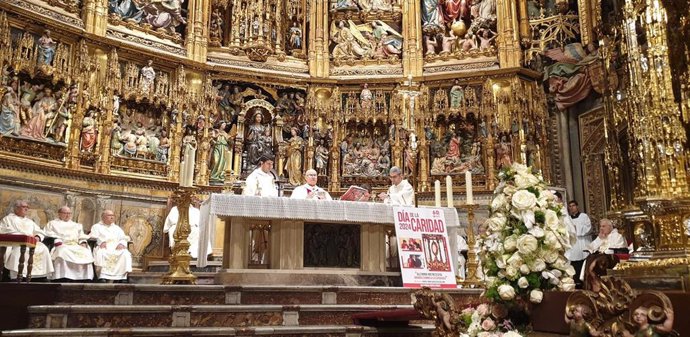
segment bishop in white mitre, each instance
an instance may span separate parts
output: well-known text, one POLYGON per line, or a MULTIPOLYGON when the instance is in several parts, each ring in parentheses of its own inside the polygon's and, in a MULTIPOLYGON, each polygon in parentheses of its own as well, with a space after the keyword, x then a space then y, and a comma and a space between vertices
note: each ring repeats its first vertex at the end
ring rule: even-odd
POLYGON ((97 268, 98 278, 106 280, 126 280, 128 273, 132 271, 132 257, 127 248, 128 239, 124 232, 114 221, 115 216, 112 210, 104 210, 101 216, 101 222, 93 225, 89 237, 97 239, 97 244, 94 254, 94 262, 97 268))
POLYGON ((82 224, 77 223, 71 220, 72 212, 69 207, 65 206, 58 211, 58 218, 49 222, 46 226, 45 231, 48 236, 55 238, 55 242, 54 247, 51 253, 55 271, 52 279, 89 280, 93 279, 94 275, 92 265, 94 261, 92 253, 88 246, 87 242, 88 236, 84 233, 82 224))
MULTIPOLYGON (((190 232, 187 239, 190 244, 188 252, 194 259, 198 258, 200 244, 199 227, 201 215, 199 208, 200 204, 200 200, 195 197, 192 200, 192 204, 189 208, 189 215, 190 232)), ((174 236, 179 219, 179 211, 176 205, 171 209, 165 221, 163 232, 168 233, 169 239, 169 245, 171 249, 175 246, 174 236)), ((211 253, 212 249, 210 242, 207 242, 207 252, 211 253)))
MULTIPOLYGON (((49 252, 46 246, 41 242, 45 236, 44 231, 32 220, 26 217, 29 209, 28 202, 23 200, 15 201, 14 212, 4 217, 0 222, 0 234, 10 234, 34 236, 38 239, 35 249, 33 259, 32 277, 37 278, 50 277, 53 272, 53 266, 49 252)), ((14 279, 19 273, 19 260, 21 252, 19 247, 9 247, 5 256, 5 266, 10 272, 10 277, 14 279)), ((27 272, 29 253, 27 248, 24 258, 24 267, 21 275, 26 276, 27 272)))

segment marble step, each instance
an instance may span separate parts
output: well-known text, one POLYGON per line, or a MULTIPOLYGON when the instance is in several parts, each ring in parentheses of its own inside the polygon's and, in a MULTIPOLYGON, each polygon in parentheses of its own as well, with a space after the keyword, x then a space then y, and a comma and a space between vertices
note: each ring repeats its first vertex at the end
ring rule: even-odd
POLYGON ((29 307, 29 328, 103 328, 210 327, 276 326, 327 325, 346 325, 353 324, 352 315, 356 313, 385 310, 412 309, 412 305, 326 305, 322 304, 312 305, 263 305, 38 305, 29 307))
POLYGON ((3 331, 1 336, 28 337, 61 337, 100 337, 123 336, 159 337, 180 336, 270 336, 293 337, 366 337, 430 337, 435 326, 427 324, 396 328, 378 328, 347 325, 340 326, 334 325, 300 326, 276 326, 272 327, 260 326, 250 326, 239 328, 220 327, 190 328, 97 328, 31 329, 3 331))
MULTIPOLYGON (((212 285, 161 285, 139 284, 70 284, 60 284, 56 302, 60 304, 91 305, 174 305, 272 304, 289 305, 324 304, 407 305, 411 303, 410 295, 415 289, 392 287, 328 286, 234 286, 212 285)), ((461 307, 470 302, 477 301, 481 293, 480 289, 453 289, 449 290, 440 290, 448 293, 456 300, 456 304, 461 307)))

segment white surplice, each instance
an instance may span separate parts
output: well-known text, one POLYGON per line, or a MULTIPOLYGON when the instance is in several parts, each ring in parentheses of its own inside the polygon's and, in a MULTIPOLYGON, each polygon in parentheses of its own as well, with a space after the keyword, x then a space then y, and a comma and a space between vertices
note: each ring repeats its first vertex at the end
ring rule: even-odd
POLYGON ((328 192, 322 188, 315 186, 317 185, 312 186, 308 184, 306 184, 295 187, 290 197, 290 198, 295 199, 304 199, 327 200, 332 200, 332 198, 328 192), (318 199, 317 196, 323 192, 324 199, 318 199), (310 199, 309 194, 313 192, 314 194, 310 199))
MULTIPOLYGON (((201 214, 199 209, 191 206, 189 208, 189 223, 191 229, 187 239, 190 244, 188 251, 192 258, 196 259, 198 256, 200 244, 199 231, 199 226, 201 214)), ((179 211, 176 205, 170 211, 165 221, 163 232, 168 233, 169 241, 169 245, 171 249, 174 247, 174 234, 176 230, 179 219, 179 211)), ((212 253, 212 248, 211 243, 207 241, 207 251, 205 252, 212 253)))
POLYGON ((103 279, 118 280, 126 279, 128 273, 132 271, 132 258, 131 254, 126 247, 128 239, 121 228, 117 224, 106 225, 101 222, 93 225, 91 229, 90 237, 97 239, 97 244, 94 254, 95 265, 100 268, 99 278, 103 279), (119 250, 115 248, 121 244, 126 248, 119 250), (100 248, 102 243, 106 243, 106 248, 100 248))
POLYGON ((242 195, 253 196, 257 195, 267 197, 278 197, 278 192, 277 188, 275 184, 275 179, 274 175, 270 171, 269 173, 263 172, 260 168, 256 168, 246 179, 245 184, 246 184, 243 190, 242 195))
MULTIPOLYGON (((0 220, 0 234, 12 234, 34 236, 38 236, 42 241, 45 236, 44 231, 32 220, 26 217, 20 217, 13 213, 0 220)), ((33 258, 32 277, 38 278, 51 276, 54 270, 49 251, 45 245, 39 241, 36 245, 33 258)), ((13 279, 17 277, 19 267, 20 247, 14 246, 7 249, 5 256, 5 267, 10 271, 10 275, 13 279)), ((26 276, 29 256, 29 250, 27 247, 24 257, 24 267, 21 275, 26 276)))
POLYGON ((570 220, 574 226, 577 239, 570 249, 565 252, 565 256, 570 261, 578 261, 585 260, 589 254, 583 251, 588 249, 588 246, 591 242, 591 222, 589 217, 584 213, 580 213, 575 219, 570 215, 570 220))
POLYGON ((392 205, 409 206, 414 206, 415 202, 415 193, 414 189, 410 183, 405 179, 397 185, 391 185, 388 190, 388 197, 384 201, 384 203, 392 205))
POLYGON ((63 278, 75 280, 88 280, 93 279, 93 271, 92 264, 94 261, 92 253, 88 246, 82 246, 81 243, 86 244, 88 237, 84 232, 82 224, 77 223, 73 221, 65 221, 58 219, 49 221, 45 229, 46 235, 56 238, 54 247, 51 253, 55 271, 53 276, 54 280, 63 278))

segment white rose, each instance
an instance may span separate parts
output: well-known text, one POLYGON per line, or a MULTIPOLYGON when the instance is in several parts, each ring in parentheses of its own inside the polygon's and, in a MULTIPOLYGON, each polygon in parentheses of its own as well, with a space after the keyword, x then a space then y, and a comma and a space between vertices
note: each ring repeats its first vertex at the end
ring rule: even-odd
POLYGON ((513 194, 511 201, 512 205, 519 210, 528 210, 533 208, 536 203, 536 198, 534 194, 526 190, 519 190, 513 194))
POLYGON ((530 269, 534 272, 539 272, 543 271, 546 267, 544 260, 537 258, 539 259, 535 259, 530 266, 530 269))
POLYGON ((571 277, 574 276, 576 271, 572 265, 568 265, 564 270, 567 275, 571 277))
POLYGON ((508 266, 507 268, 506 266, 506 276, 509 278, 507 279, 514 280, 518 275, 518 269, 512 266, 508 266))
POLYGON ((554 249, 560 249, 561 245, 558 239, 557 234, 550 230, 546 230, 544 240, 544 245, 548 247, 550 247, 554 249))
POLYGON ((501 210, 505 208, 507 204, 507 201, 504 195, 500 194, 497 194, 492 201, 491 205, 491 209, 495 211, 497 210, 501 210))
POLYGON ((512 169, 518 174, 524 175, 531 174, 528 167, 527 166, 522 164, 515 163, 512 165, 512 169))
POLYGON ((526 264, 524 264, 520 266, 520 271, 521 273, 526 275, 530 273, 531 272, 529 268, 526 264))
POLYGON ((531 186, 530 180, 528 175, 516 175, 515 178, 515 183, 517 187, 518 188, 522 189, 527 188, 531 186))
POLYGON ((514 288, 512 286, 505 284, 503 284, 497 288, 497 290, 501 299, 508 301, 508 300, 512 300, 515 296, 516 293, 514 288))
POLYGON ((512 196, 517 190, 515 186, 511 185, 507 185, 503 190, 503 195, 508 196, 512 196))
POLYGON ((541 256, 547 263, 552 264, 556 261, 559 256, 558 252, 555 250, 543 250, 541 256))
POLYGON ((546 210, 545 215, 545 226, 550 229, 555 230, 559 228, 560 226, 560 220, 558 217, 557 213, 555 211, 548 209, 550 210, 546 210))
POLYGON ((528 281, 525 277, 520 277, 520 279, 518 281, 518 286, 523 289, 528 287, 529 286, 529 282, 528 281))
POLYGON ((530 302, 535 303, 537 304, 542 302, 543 298, 543 293, 542 291, 538 289, 535 289, 530 292, 530 302))
POLYGON ((532 229, 533 225, 536 223, 534 211, 530 210, 526 210, 521 212, 521 217, 525 225, 528 229, 532 229))
POLYGON ((539 227, 534 227, 527 231, 535 237, 538 238, 544 237, 545 233, 543 229, 539 227))
POLYGON ((506 238, 503 243, 504 248, 505 252, 510 252, 508 253, 515 251, 517 247, 517 240, 516 236, 512 235, 507 237, 506 238))
POLYGON ((536 251, 538 247, 538 243, 537 239, 533 236, 528 234, 523 234, 518 238, 517 243, 517 248, 521 255, 528 255, 536 251))
POLYGON ((564 277, 563 279, 562 277, 559 287, 559 289, 563 291, 571 291, 575 290, 575 284, 574 280, 570 277, 564 277))
POLYGON ((554 269, 550 271, 554 276, 554 277, 559 278, 564 274, 559 270, 558 269, 554 269))
POLYGON ((504 255, 500 255, 502 256, 497 257, 495 261, 498 268, 503 269, 506 267, 506 261, 507 257, 504 255))
POLYGON ((511 266, 512 266, 517 269, 521 265, 523 264, 523 260, 519 253, 517 252, 514 253, 514 254, 507 259, 506 263, 511 266))
POLYGON ((493 216, 488 219, 487 218, 488 225, 491 231, 495 232, 499 232, 503 230, 505 227, 506 222, 506 218, 504 214, 502 213, 495 213, 493 216))

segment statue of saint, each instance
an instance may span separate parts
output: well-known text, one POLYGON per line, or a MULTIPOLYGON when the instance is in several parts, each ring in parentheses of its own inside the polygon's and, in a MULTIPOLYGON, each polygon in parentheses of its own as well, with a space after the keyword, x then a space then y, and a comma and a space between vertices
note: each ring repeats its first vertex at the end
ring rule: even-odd
POLYGON ((323 138, 319 143, 315 150, 315 156, 316 170, 319 175, 327 175, 327 169, 329 156, 329 152, 328 148, 324 144, 323 138))
POLYGON ((11 85, 7 89, 0 102, 0 134, 5 136, 18 133, 20 123, 19 116, 20 102, 16 91, 17 89, 17 82, 13 81, 11 85))
POLYGON ((46 29, 43 34, 39 39, 37 43, 38 50, 37 63, 39 65, 45 64, 46 65, 51 65, 55 54, 56 42, 51 38, 51 34, 50 30, 46 29))
POLYGON ((363 84, 363 88, 360 94, 360 103, 362 111, 369 111, 372 109, 373 105, 373 94, 369 88, 368 90, 368 84, 364 83, 366 84, 363 84))
POLYGON ((145 93, 152 93, 154 86, 154 81, 156 77, 156 73, 152 66, 153 62, 152 60, 148 60, 147 65, 140 70, 140 78, 139 82, 140 90, 145 93))
POLYGON ((451 87, 450 92, 450 107, 454 109, 460 108, 465 102, 464 91, 458 80, 456 79, 453 86, 451 87))
POLYGON ((93 117, 94 111, 92 110, 88 110, 84 118, 82 123, 82 127, 80 139, 80 150, 83 152, 93 152, 97 137, 96 126, 96 122, 93 117))
POLYGON ((228 158, 225 157, 228 149, 227 133, 225 131, 226 123, 221 123, 219 127, 212 130, 212 134, 211 134, 213 145, 210 168, 210 183, 224 183, 225 179, 225 171, 228 158))
POLYGON ((270 127, 263 124, 262 125, 263 117, 262 111, 256 108, 253 117, 254 123, 249 126, 247 137, 247 159, 249 167, 256 167, 259 162, 259 158, 266 153, 272 153, 272 149, 266 149, 267 146, 266 141, 266 135, 267 129, 269 133, 268 137, 270 138, 270 127))
POLYGON ((302 185, 302 150, 304 145, 304 141, 298 134, 298 130, 295 128, 291 128, 291 137, 288 142, 287 153, 287 158, 285 168, 289 176, 289 182, 294 186, 302 185))

